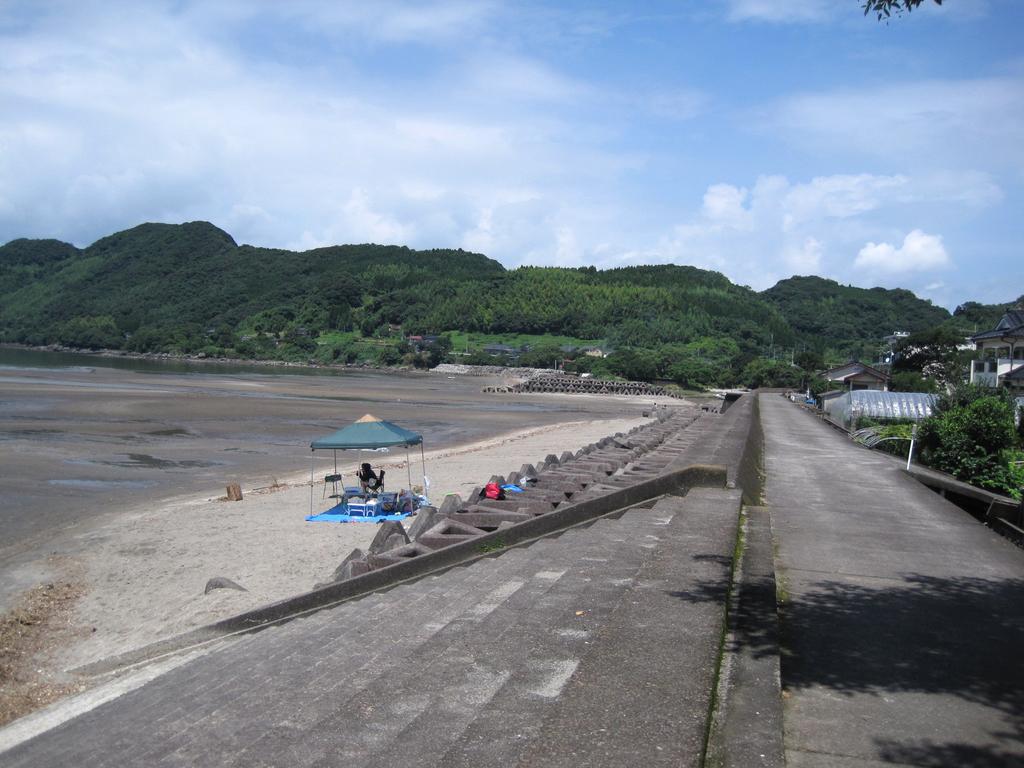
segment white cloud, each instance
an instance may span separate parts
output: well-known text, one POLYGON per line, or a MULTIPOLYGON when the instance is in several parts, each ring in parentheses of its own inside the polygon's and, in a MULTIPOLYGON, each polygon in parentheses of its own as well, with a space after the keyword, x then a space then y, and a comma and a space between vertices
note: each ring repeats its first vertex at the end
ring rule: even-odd
POLYGON ((795 274, 805 275, 816 274, 821 270, 823 251, 821 242, 813 237, 807 237, 799 248, 791 245, 784 248, 782 254, 783 262, 795 274))
POLYGON ((917 229, 908 232, 900 248, 886 242, 877 243, 869 242, 860 250, 853 263, 856 268, 864 270, 875 270, 888 273, 899 273, 927 271, 949 267, 952 263, 942 241, 941 236, 931 235, 917 229))
MULTIPOLYGON (((486 59, 470 43, 439 72, 414 72, 386 89, 333 52, 314 67, 285 58, 268 63, 233 45, 221 26, 197 23, 218 15, 227 24, 247 23, 257 14, 279 14, 284 24, 296 16, 311 25, 372 26, 386 14, 390 37, 430 32, 431 20, 411 4, 389 3, 384 10, 336 9, 310 4, 227 4, 187 6, 177 16, 146 5, 92 12, 72 8, 0 38, 5 55, 0 85, 0 241, 19 236, 58 236, 84 246, 95 238, 142 221, 212 220, 243 242, 278 247, 375 240, 427 247, 476 242, 509 264, 532 252, 540 259, 558 252, 555 229, 525 237, 515 232, 558 219, 520 217, 522 196, 503 197, 501 190, 527 189, 545 214, 572 207, 580 189, 602 186, 643 159, 606 149, 606 135, 570 127, 566 110, 599 97, 592 89, 527 56, 506 53, 486 59), (494 208, 495 233, 476 232, 481 210, 494 208)), ((495 10, 480 4, 443 3, 449 21, 465 31, 495 10)))
MULTIPOLYGON (((673 13, 655 16, 617 9, 583 12, 491 2, 272 3, 237 0, 151 4, 113 1, 101 4, 23 4, 0 32, 0 241, 19 236, 58 236, 84 246, 92 239, 143 221, 212 220, 243 243, 296 248, 372 240, 420 247, 459 246, 483 252, 507 264, 621 264, 675 261, 714 269, 760 289, 795 272, 817 271, 845 280, 862 279, 853 258, 869 242, 903 252, 900 242, 911 228, 943 232, 965 262, 965 236, 944 218, 982 217, 1021 186, 1005 169, 1024 169, 1024 70, 981 80, 935 81, 796 95, 776 102, 765 122, 770 138, 757 158, 747 152, 730 119, 748 92, 726 93, 727 74, 690 82, 686 73, 655 71, 644 60, 657 46, 621 67, 610 57, 636 42, 673 13), (742 168, 806 170, 745 176, 719 170, 735 161, 742 168), (599 53, 615 74, 597 72, 599 53), (775 142, 778 134, 793 143, 792 154, 775 142), (693 157, 705 149, 732 159, 693 157)), ((737 0, 728 6, 734 21, 821 21, 835 12, 832 0, 791 4, 737 0)), ((749 27, 742 33, 779 34, 779 30, 749 27)))
POLYGON ((775 23, 801 23, 826 21, 834 15, 836 3, 832 0, 803 0, 799 2, 784 2, 780 0, 728 0, 728 19, 735 22, 746 21, 757 21, 775 23))
POLYGON ((290 0, 286 3, 243 0, 219 0, 215 3, 186 4, 183 13, 191 23, 230 27, 240 24, 269 23, 275 26, 300 26, 319 35, 325 33, 335 36, 347 34, 357 36, 360 40, 393 43, 448 43, 470 39, 481 32, 500 10, 499 3, 481 1, 439 0, 420 2, 406 2, 402 0, 376 0, 372 3, 324 2, 317 0, 290 0))
POLYGON ((727 184, 716 184, 709 187, 705 193, 703 199, 702 213, 709 220, 715 223, 735 228, 746 228, 750 226, 751 212, 744 207, 744 203, 748 197, 748 190, 727 184))
POLYGON ((700 207, 652 247, 630 251, 629 263, 660 262, 685 263, 721 271, 735 281, 761 290, 792 274, 819 274, 843 281, 872 286, 911 278, 926 271, 953 266, 940 237, 914 229, 898 247, 887 243, 894 228, 889 221, 900 221, 906 207, 933 205, 935 194, 923 180, 903 175, 839 174, 796 183, 782 176, 761 176, 749 187, 723 183, 708 186, 700 207))
POLYGON ((557 228, 556 235, 557 245, 555 255, 555 264, 564 267, 578 267, 586 264, 583 250, 578 242, 575 231, 571 227, 564 226, 557 228))
POLYGON ((906 187, 908 180, 905 176, 879 176, 870 174, 848 175, 839 174, 826 177, 815 177, 809 183, 796 185, 787 190, 783 199, 783 204, 786 210, 786 221, 788 226, 821 217, 836 218, 847 218, 859 215, 877 208, 881 202, 895 190, 906 187))
POLYGON ((961 171, 1010 166, 1024 172, 1024 103, 1024 78, 1016 76, 981 79, 939 80, 887 84, 868 88, 801 94, 782 99, 769 118, 769 124, 795 143, 833 155, 837 147, 898 162, 900 166, 927 172, 941 166, 961 171))

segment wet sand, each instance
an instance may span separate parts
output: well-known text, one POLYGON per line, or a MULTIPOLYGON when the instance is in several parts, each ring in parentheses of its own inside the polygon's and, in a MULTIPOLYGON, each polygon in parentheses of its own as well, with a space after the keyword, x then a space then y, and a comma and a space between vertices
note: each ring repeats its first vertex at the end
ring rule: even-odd
MULTIPOLYGON (((626 398, 549 395, 484 395, 479 389, 497 379, 422 373, 345 372, 339 375, 267 372, 124 370, 91 365, 85 357, 72 367, 0 367, 0 571, 0 610, 7 608, 16 596, 39 583, 61 577, 62 564, 85 565, 91 587, 78 618, 83 628, 112 629, 119 615, 130 624, 136 607, 158 588, 162 605, 142 606, 162 611, 140 636, 149 637, 306 589, 327 578, 351 547, 365 545, 373 531, 303 522, 309 507, 309 486, 273 494, 252 492, 277 482, 306 483, 310 470, 309 442, 370 412, 425 435, 432 499, 439 502, 446 492, 464 492, 491 477, 638 424, 653 401, 626 398), (182 612, 212 575, 250 582, 251 593, 212 593, 208 600, 182 612), (228 482, 238 482, 246 492, 246 500, 236 506, 217 502, 228 482)), ((318 451, 314 468, 318 479, 333 465, 330 454, 318 451)), ((120 634, 103 650, 140 639, 120 634)), ((388 477, 403 486, 406 472, 396 466, 388 477)), ((413 483, 419 482, 418 451, 414 456, 413 483)), ((405 456, 374 457, 393 465, 405 456)))
MULTIPOLYGON (((494 435, 546 424, 623 415, 623 404, 541 396, 497 397, 480 393, 480 388, 493 380, 422 373, 392 374, 354 372, 331 376, 309 375, 194 373, 146 373, 80 365, 69 369, 0 368, 0 508, 0 561, 42 544, 64 529, 117 509, 186 492, 222 493, 229 481, 251 487, 271 485, 276 478, 309 468, 309 442, 371 412, 424 435, 426 450, 472 442, 494 435)), ((625 407, 639 414, 642 403, 625 407)))

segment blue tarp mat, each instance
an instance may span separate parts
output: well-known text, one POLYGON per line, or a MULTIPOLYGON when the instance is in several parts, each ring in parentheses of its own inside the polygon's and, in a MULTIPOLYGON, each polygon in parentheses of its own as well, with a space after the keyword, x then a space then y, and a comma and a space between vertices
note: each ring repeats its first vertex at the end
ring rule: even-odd
POLYGON ((342 523, 351 522, 369 522, 373 523, 380 522, 387 520, 400 520, 409 517, 413 513, 408 513, 377 515, 353 515, 345 513, 327 511, 329 512, 304 517, 306 521, 315 522, 338 522, 342 523))

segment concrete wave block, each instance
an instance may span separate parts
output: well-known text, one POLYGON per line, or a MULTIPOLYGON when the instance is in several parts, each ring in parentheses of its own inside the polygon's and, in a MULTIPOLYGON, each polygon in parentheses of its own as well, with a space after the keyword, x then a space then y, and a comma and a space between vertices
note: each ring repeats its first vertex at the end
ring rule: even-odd
POLYGON ((333 581, 341 581, 369 572, 370 568, 366 561, 366 554, 361 548, 355 548, 350 553, 342 562, 334 572, 332 578, 333 581))
POLYGON ((472 539, 486 532, 459 520, 450 518, 444 518, 438 522, 418 539, 419 543, 434 550, 472 539))
POLYGON ((420 534, 433 526, 439 516, 439 512, 437 508, 432 506, 426 506, 419 509, 416 514, 413 522, 408 531, 409 538, 414 541, 418 539, 420 534))
POLYGON ((410 538, 400 521, 384 521, 378 525, 377 533, 368 547, 368 551, 374 554, 397 548, 398 547, 410 543, 410 538))
POLYGON ((464 507, 464 503, 461 497, 457 494, 448 494, 445 498, 441 506, 438 511, 440 516, 447 516, 459 511, 464 507))
POLYGON ((428 554, 433 550, 417 542, 413 542, 389 551, 375 554, 371 553, 367 555, 367 562, 373 570, 409 560, 418 557, 428 554))

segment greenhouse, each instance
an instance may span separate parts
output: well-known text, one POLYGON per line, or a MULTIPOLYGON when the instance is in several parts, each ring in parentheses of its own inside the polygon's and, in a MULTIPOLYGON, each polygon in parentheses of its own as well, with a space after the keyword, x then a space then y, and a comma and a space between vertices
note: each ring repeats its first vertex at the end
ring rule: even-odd
POLYGON ((825 403, 825 411, 829 419, 849 429, 861 418, 867 418, 880 422, 898 420, 908 420, 919 421, 932 415, 936 399, 936 395, 923 393, 894 392, 871 390, 858 390, 848 392, 825 403))

